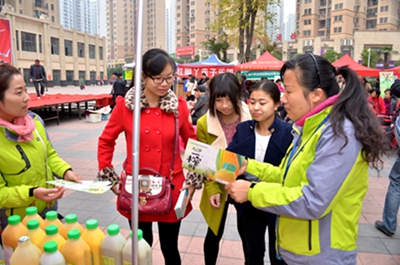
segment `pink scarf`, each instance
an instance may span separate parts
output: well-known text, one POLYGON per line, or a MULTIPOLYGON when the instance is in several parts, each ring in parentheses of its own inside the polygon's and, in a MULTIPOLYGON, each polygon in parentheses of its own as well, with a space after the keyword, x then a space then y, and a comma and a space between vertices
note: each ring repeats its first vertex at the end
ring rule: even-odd
POLYGON ((18 117, 13 120, 13 124, 0 118, 0 126, 3 126, 12 131, 18 134, 18 142, 28 142, 34 138, 33 133, 32 133, 35 129, 35 123, 31 116, 27 115, 23 117, 18 117))

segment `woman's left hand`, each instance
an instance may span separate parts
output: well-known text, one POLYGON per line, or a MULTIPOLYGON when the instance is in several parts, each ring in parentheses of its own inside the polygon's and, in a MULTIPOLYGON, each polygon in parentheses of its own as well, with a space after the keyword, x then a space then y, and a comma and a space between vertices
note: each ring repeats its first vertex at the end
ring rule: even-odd
POLYGON ((187 189, 188 191, 188 195, 186 203, 186 205, 190 204, 188 203, 191 202, 192 199, 195 191, 196 190, 195 186, 189 185, 188 184, 186 185, 183 187, 182 187, 181 191, 187 189))
POLYGON ((228 193, 236 202, 241 203, 248 201, 248 193, 251 183, 251 182, 243 180, 238 180, 232 183, 227 183, 229 184, 225 185, 225 189, 229 192, 228 193))
POLYGON ((80 176, 75 172, 71 170, 67 170, 64 174, 64 180, 76 182, 81 183, 82 179, 81 176, 80 176))

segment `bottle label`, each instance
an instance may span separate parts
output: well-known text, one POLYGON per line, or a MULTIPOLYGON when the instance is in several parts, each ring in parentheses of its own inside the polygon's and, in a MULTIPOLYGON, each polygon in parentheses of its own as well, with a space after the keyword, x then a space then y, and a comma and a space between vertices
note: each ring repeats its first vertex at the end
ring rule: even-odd
POLYGON ((115 261, 114 258, 102 255, 101 257, 102 261, 102 265, 115 265, 115 261))
POLYGON ((123 261, 123 265, 132 265, 132 263, 131 262, 123 261))
POLYGON ((15 250, 11 247, 3 245, 5 246, 3 248, 4 252, 4 256, 6 264, 8 265, 10 264, 10 260, 12 255, 14 251, 15 250))

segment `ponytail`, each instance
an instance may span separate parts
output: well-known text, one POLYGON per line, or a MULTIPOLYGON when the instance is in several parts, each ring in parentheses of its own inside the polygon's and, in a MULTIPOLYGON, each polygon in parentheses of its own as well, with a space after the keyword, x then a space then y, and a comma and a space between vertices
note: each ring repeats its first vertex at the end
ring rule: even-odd
POLYGON ((330 120, 335 134, 345 136, 347 144, 347 138, 344 131, 343 125, 345 118, 351 121, 355 129, 355 137, 363 144, 363 158, 376 169, 381 168, 383 163, 382 155, 386 153, 388 146, 388 139, 381 126, 375 114, 370 109, 364 89, 360 80, 355 72, 346 66, 344 67, 335 68, 336 75, 342 75, 345 80, 345 88, 340 95, 337 101, 332 108, 330 120))

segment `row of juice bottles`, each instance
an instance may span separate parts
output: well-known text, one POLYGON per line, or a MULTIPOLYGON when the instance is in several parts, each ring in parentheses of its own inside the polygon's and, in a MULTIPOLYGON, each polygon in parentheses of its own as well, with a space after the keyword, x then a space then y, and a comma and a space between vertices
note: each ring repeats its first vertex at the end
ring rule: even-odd
MULTIPOLYGON (((65 226, 58 218, 58 213, 55 211, 47 211, 45 221, 38 215, 36 206, 26 208, 26 217, 21 221, 20 215, 13 215, 8 218, 8 225, 2 233, 3 247, 6 265, 64 265, 68 264, 79 265, 131 265, 132 258, 131 253, 132 246, 131 237, 127 240, 121 235, 119 225, 113 224, 107 226, 107 236, 99 229, 97 220, 94 219, 86 220, 86 230, 77 222, 77 216, 74 214, 67 215, 65 219, 66 223, 65 226)), ((143 238, 143 234, 141 230, 138 231, 138 265, 152 265, 152 257, 151 248, 143 238)))

